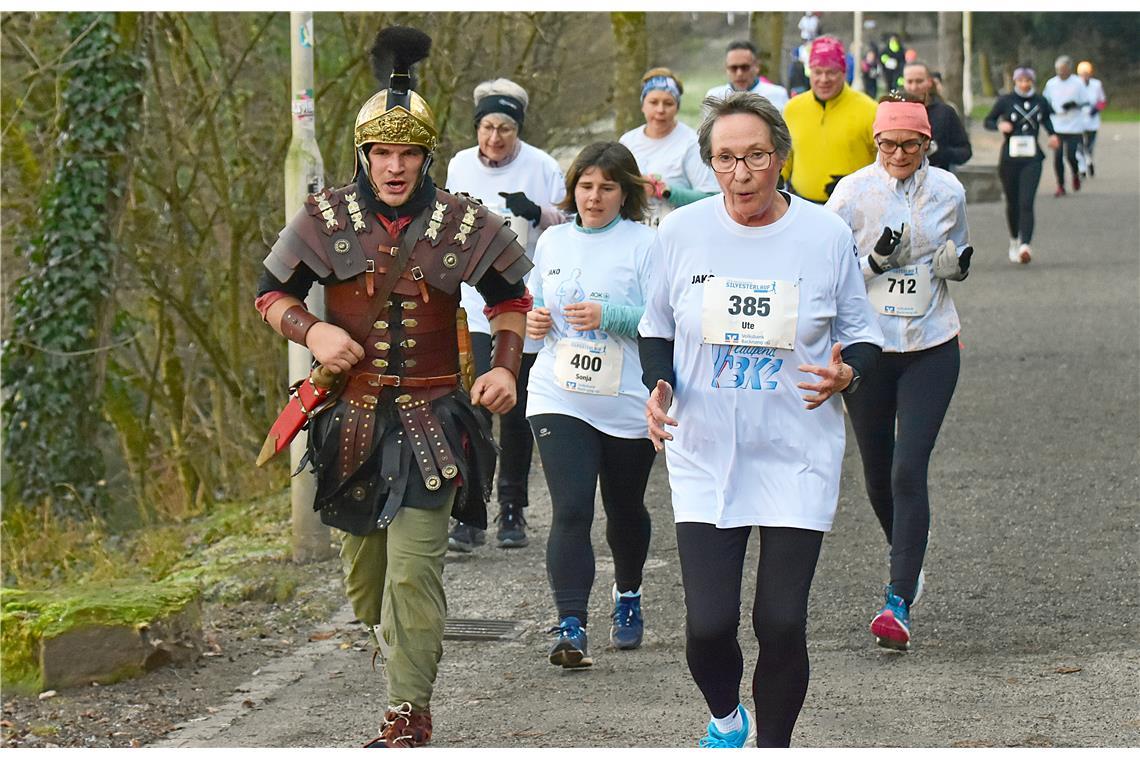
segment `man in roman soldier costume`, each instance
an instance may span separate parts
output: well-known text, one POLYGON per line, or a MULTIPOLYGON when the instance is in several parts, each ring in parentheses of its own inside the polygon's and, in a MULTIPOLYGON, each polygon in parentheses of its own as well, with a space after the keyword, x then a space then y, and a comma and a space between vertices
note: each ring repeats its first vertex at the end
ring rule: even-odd
POLYGON ((313 194, 281 233, 265 261, 256 304, 264 319, 281 335, 310 349, 318 362, 341 380, 339 395, 309 422, 308 461, 316 473, 316 505, 323 522, 345 532, 341 551, 346 589, 357 617, 371 629, 386 666, 388 702, 379 735, 369 746, 420 746, 431 740, 430 700, 442 650, 445 604, 442 580, 449 515, 484 528, 496 451, 486 423, 473 404, 500 415, 514 406, 526 314, 533 302, 521 279, 532 266, 506 222, 473 199, 436 189, 428 172, 439 137, 431 109, 414 89, 410 67, 428 54, 431 38, 415 29, 391 27, 379 32, 370 54, 381 88, 361 107, 355 123, 356 171, 353 184, 313 194), (492 367, 465 390, 460 371, 457 323, 461 281, 475 286, 485 299, 495 341, 492 367), (319 321, 302 302, 314 281, 325 285, 328 319, 319 321))

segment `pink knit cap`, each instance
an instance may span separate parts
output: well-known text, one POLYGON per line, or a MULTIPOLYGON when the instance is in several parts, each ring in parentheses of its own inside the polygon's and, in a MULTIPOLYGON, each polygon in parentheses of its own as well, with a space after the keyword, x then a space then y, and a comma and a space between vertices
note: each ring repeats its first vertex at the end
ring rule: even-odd
POLYGON ((809 58, 809 67, 819 67, 836 69, 846 72, 846 61, 844 45, 838 39, 831 37, 818 37, 812 43, 809 58))
POLYGON ((873 125, 873 135, 877 136, 884 131, 893 130, 909 130, 917 132, 928 137, 933 136, 925 105, 917 102, 886 101, 878 104, 876 115, 873 125))

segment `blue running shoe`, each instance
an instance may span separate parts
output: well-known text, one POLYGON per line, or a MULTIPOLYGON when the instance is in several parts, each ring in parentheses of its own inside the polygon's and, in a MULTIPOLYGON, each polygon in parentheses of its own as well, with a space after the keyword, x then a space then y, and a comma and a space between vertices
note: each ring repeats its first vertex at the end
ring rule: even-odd
POLYGON ((885 648, 903 651, 908 650, 910 635, 909 630, 910 622, 908 605, 901 597, 893 593, 893 587, 888 584, 885 593, 885 604, 872 621, 870 627, 878 645, 885 648))
POLYGON ((577 617, 568 616, 562 619, 559 626, 549 629, 548 633, 558 633, 557 637, 549 652, 549 662, 568 669, 590 667, 594 663, 587 653, 587 633, 577 617))
POLYGON ((702 748, 742 748, 748 746, 756 746, 756 728, 752 717, 743 705, 739 703, 738 708, 743 724, 739 730, 725 734, 720 732, 713 721, 710 721, 707 727, 707 735, 700 740, 698 746, 702 748))
POLYGON ((610 644, 618 650, 636 649, 642 644, 644 625, 641 610, 641 590, 619 594, 615 584, 612 589, 612 597, 614 604, 612 615, 612 624, 610 634, 610 644))

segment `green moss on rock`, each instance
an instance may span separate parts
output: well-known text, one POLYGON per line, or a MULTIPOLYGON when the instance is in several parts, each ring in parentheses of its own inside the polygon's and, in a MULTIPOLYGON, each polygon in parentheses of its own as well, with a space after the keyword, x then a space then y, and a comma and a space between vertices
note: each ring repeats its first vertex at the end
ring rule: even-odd
POLYGON ((116 625, 137 626, 177 614, 200 595, 200 587, 191 584, 164 582, 144 584, 87 585, 52 591, 25 591, 17 589, 0 589, 0 662, 5 690, 38 691, 43 685, 43 674, 40 659, 41 642, 83 626, 116 625))

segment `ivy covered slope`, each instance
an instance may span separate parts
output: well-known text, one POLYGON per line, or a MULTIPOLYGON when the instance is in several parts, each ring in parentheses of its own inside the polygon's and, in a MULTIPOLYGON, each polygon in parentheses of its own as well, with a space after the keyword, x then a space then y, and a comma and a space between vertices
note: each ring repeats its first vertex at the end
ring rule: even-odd
MULTIPOLYGON (((198 603, 227 603, 250 600, 280 603, 290 600, 314 569, 291 563, 288 495, 283 491, 253 503, 219 503, 211 513, 182 524, 139 530, 108 550, 105 545, 89 547, 92 559, 66 578, 34 584, 22 589, 0 588, 0 664, 5 692, 34 693, 56 685, 45 681, 51 640, 99 627, 95 634, 113 626, 136 630, 145 641, 147 628, 180 615, 176 628, 200 625, 198 603)), ((149 666, 166 664, 165 658, 126 658, 123 666, 88 679, 106 683, 142 674, 149 666)), ((84 563, 79 550, 72 551, 77 569, 84 563)))
POLYGON ((124 167, 139 115, 144 74, 142 59, 126 50, 115 27, 115 14, 67 13, 68 30, 74 41, 61 62, 70 75, 61 93, 61 127, 56 146, 56 163, 44 192, 38 226, 25 246, 29 269, 16 288, 10 307, 10 335, 2 349, 5 481, 7 493, 30 505, 51 498, 89 506, 96 502, 101 478, 99 452, 90 445, 92 428, 102 416, 97 404, 101 382, 100 325, 111 294, 117 248, 114 238, 115 219, 123 201, 124 167))

